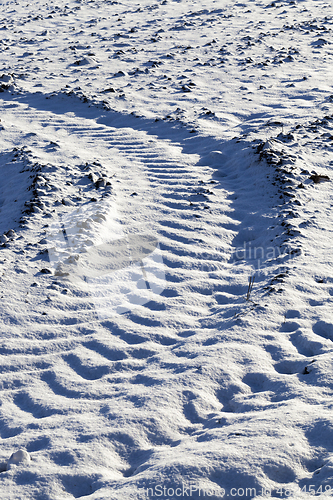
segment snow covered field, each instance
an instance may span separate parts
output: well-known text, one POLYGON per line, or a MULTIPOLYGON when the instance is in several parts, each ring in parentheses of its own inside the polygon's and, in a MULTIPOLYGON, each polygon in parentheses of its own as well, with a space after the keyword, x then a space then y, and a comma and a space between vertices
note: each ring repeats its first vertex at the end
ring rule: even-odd
POLYGON ((90 500, 200 499, 331 498, 333 494, 333 229, 332 221, 333 135, 333 6, 322 0, 247 1, 205 0, 62 0, 0 1, 0 297, 0 496, 1 500, 63 500, 83 497, 90 500))

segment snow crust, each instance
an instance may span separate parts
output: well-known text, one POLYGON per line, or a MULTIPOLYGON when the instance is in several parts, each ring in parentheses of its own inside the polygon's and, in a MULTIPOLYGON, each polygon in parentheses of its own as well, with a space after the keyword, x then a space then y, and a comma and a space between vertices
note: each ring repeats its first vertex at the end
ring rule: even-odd
POLYGON ((331 3, 320 0, 233 1, 221 0, 85 0, 33 1, 8 0, 1 2, 0 19, 0 311, 0 497, 6 500, 61 500, 79 498, 93 500, 196 499, 331 498, 333 490, 333 263, 332 250, 333 86, 333 11, 331 3))

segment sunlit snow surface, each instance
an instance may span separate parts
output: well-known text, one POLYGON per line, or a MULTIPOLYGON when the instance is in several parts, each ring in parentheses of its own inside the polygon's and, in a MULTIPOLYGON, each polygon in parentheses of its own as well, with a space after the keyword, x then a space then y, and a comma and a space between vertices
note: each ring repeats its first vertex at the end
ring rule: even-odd
POLYGON ((0 256, 1 267, 0 410, 0 499, 59 500, 78 498, 105 500, 260 498, 331 498, 333 491, 333 252, 332 197, 333 139, 333 8, 330 2, 301 0, 231 2, 183 0, 104 1, 86 0, 20 2, 7 0, 0 5, 0 256))

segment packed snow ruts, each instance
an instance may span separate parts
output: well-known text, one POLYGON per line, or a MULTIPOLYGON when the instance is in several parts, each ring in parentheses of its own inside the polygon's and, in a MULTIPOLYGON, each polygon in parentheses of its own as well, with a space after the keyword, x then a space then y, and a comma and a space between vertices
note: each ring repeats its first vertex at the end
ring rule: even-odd
MULTIPOLYGON (((7 498, 147 498, 169 498, 176 489, 193 485, 193 499, 208 491, 213 499, 228 494, 240 499, 248 487, 253 498, 281 495, 307 499, 313 490, 324 499, 331 490, 332 474, 332 281, 331 272, 332 86, 328 77, 332 63, 332 8, 329 3, 284 1, 237 3, 148 1, 138 4, 78 0, 74 2, 36 2, 30 7, 7 1, 0 18, 2 58, 0 73, 2 171, 10 172, 0 185, 1 235, 1 381, 0 433, 2 445, 0 482, 7 498), (52 237, 65 246, 60 260, 75 266, 76 258, 90 257, 109 238, 132 241, 140 233, 158 240, 165 273, 160 275, 164 287, 152 300, 131 305, 120 315, 110 315, 90 282, 86 288, 54 275, 56 260, 50 261, 52 237), (248 278, 254 279, 253 290, 248 290, 248 278)), ((153 279, 144 260, 133 272, 142 288, 153 279)), ((115 283, 118 295, 138 301, 136 289, 126 290, 120 276, 115 283)), ((161 272, 160 259, 153 265, 161 272)))

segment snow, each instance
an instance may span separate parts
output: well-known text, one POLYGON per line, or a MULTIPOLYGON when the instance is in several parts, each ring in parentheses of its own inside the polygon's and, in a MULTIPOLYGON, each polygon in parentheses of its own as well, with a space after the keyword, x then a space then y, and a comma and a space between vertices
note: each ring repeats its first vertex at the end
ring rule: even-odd
POLYGON ((2 1, 0 17, 0 300, 0 492, 5 500, 61 500, 77 498, 96 500, 207 498, 330 498, 333 488, 333 346, 332 171, 333 165, 332 4, 321 0, 233 1, 223 0, 142 0, 139 4, 126 0, 2 1))
POLYGON ((22 464, 28 464, 31 460, 30 455, 24 450, 18 450, 18 451, 12 454, 7 463, 7 468, 6 466, 7 471, 11 469, 14 465, 15 466, 22 464))

